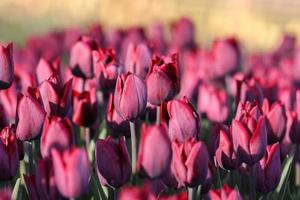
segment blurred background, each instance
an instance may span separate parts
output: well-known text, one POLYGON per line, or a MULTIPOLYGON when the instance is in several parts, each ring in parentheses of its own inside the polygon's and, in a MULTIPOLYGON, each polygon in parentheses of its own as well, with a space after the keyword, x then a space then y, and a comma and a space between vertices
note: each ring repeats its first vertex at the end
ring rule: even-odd
POLYGON ((13 41, 18 44, 22 45, 28 36, 34 34, 41 34, 49 30, 58 30, 68 27, 78 26, 84 28, 92 23, 99 22, 103 25, 104 29, 109 29, 113 27, 126 27, 134 25, 147 25, 158 21, 168 25, 172 22, 181 17, 186 16, 193 20, 196 26, 197 40, 205 46, 217 37, 235 35, 243 42, 245 48, 249 50, 266 50, 271 48, 277 43, 283 32, 292 33, 299 37, 300 35, 300 0, 187 0, 140 0, 136 1, 130 0, 42 0, 0 0, 0 40, 5 41, 13 41))

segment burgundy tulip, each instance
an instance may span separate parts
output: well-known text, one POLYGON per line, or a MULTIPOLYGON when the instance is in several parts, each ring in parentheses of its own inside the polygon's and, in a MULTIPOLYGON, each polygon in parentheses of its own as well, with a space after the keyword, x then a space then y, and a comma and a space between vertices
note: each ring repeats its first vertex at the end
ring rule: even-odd
POLYGON ((122 117, 124 119, 131 121, 135 119, 141 114, 145 112, 147 101, 147 88, 145 82, 140 78, 136 75, 131 73, 127 73, 126 75, 120 75, 117 80, 114 96, 114 105, 116 110, 122 117))
POLYGON ((11 43, 6 46, 0 45, 0 90, 6 89, 10 87, 13 81, 14 77, 14 71, 13 52, 13 44, 11 43))
POLYGON ((243 200, 242 196, 240 195, 239 191, 235 190, 236 189, 232 189, 227 185, 226 184, 220 189, 210 190, 208 196, 207 200, 243 200))
POLYGON ((71 49, 70 56, 70 65, 73 73, 75 77, 76 76, 86 79, 93 78, 94 76, 93 64, 92 55, 92 51, 97 49, 97 45, 95 41, 88 37, 83 37, 73 45, 71 49))
POLYGON ((159 105, 163 102, 172 99, 179 91, 180 86, 179 79, 178 54, 174 54, 169 58, 165 58, 155 57, 152 61, 146 80, 148 96, 148 102, 155 105, 159 105))
POLYGON ((281 175, 281 168, 280 151, 280 147, 279 143, 274 143, 276 144, 270 145, 268 146, 266 155, 256 164, 254 166, 255 174, 257 174, 256 179, 256 185, 258 190, 264 193, 267 193, 273 191, 279 183, 281 175))
POLYGON ((290 138, 292 142, 292 143, 299 144, 300 144, 300 132, 298 128, 299 127, 299 123, 297 123, 297 117, 298 117, 296 112, 290 111, 291 112, 287 113, 287 120, 289 124, 288 127, 290 129, 289 134, 290 138))
POLYGON ((14 126, 8 126, 3 129, 0 134, 0 180, 9 180, 11 179, 17 174, 19 166, 19 160, 18 147, 17 140, 15 134, 15 130, 14 126))
POLYGON ((148 68, 150 67, 151 63, 151 53, 149 49, 146 45, 141 43, 142 44, 135 45, 132 43, 130 43, 127 48, 127 52, 125 60, 125 66, 126 72, 129 72, 134 73, 138 75, 142 78, 145 78, 147 74, 148 68))
POLYGON ((178 143, 177 141, 173 141, 172 144, 173 155, 171 167, 172 174, 173 174, 178 182, 178 188, 185 186, 190 187, 194 187, 199 185, 203 183, 206 179, 208 168, 208 152, 206 147, 204 143, 200 141, 197 141, 193 138, 182 144, 178 143))
POLYGON ((51 116, 53 117, 46 118, 43 129, 40 144, 40 148, 41 154, 43 158, 50 157, 51 153, 51 150, 54 148, 60 151, 62 151, 71 147, 73 140, 72 126, 71 121, 67 118, 62 118, 55 116, 51 116))
POLYGON ((279 102, 276 102, 271 105, 273 106, 270 106, 269 101, 265 98, 263 104, 262 108, 263 112, 266 117, 268 136, 268 144, 273 144, 279 141, 283 138, 285 132, 287 120, 286 117, 286 113, 284 105, 279 102))
POLYGON ((106 119, 107 124, 111 130, 112 131, 112 135, 115 137, 122 135, 129 136, 130 130, 129 123, 119 115, 119 113, 115 110, 114 101, 114 95, 112 94, 111 93, 107 104, 106 119))
POLYGON ((140 174, 149 178, 153 179, 158 178, 165 174, 170 167, 172 156, 171 143, 167 132, 167 128, 166 124, 162 123, 161 125, 156 125, 148 126, 143 123, 141 130, 141 140, 139 150, 138 160, 137 164, 137 168, 140 174), (157 145, 160 148, 152 148, 157 145))
POLYGON ((198 138, 200 134, 200 119, 197 113, 197 112, 189 101, 186 97, 183 97, 182 100, 175 100, 169 101, 167 105, 167 109, 169 117, 169 135, 172 141, 177 140, 182 143, 183 143, 189 139, 195 137, 193 138, 198 138))
POLYGON ((131 163, 129 153, 125 142, 125 138, 121 137, 116 141, 110 137, 106 139, 101 139, 97 141, 95 153, 96 161, 97 172, 100 183, 105 186, 109 186, 113 188, 118 188, 126 183, 129 179, 131 175, 131 163))
POLYGON ((54 178, 54 172, 52 162, 51 160, 45 160, 39 160, 37 163, 36 173, 35 180, 37 190, 38 196, 39 194, 40 199, 50 200, 54 200, 59 198, 60 195, 59 195, 56 184, 54 178))
POLYGON ((57 187, 59 191, 64 197, 69 198, 74 198, 80 196, 88 191, 89 178, 91 173, 89 160, 86 151, 83 149, 73 147, 72 149, 66 150, 62 153, 55 149, 52 150, 51 153, 53 161, 54 174, 57 187))
POLYGON ((18 99, 17 108, 16 120, 17 124, 16 134, 18 139, 22 140, 22 141, 26 140, 26 141, 34 139, 39 136, 41 132, 46 114, 46 113, 42 106, 39 102, 36 96, 33 95, 28 92, 28 94, 23 95, 21 94, 18 99))
POLYGON ((37 80, 39 84, 53 76, 57 76, 60 77, 60 61, 58 60, 53 61, 55 62, 50 62, 42 58, 41 58, 37 66, 36 70, 37 80))

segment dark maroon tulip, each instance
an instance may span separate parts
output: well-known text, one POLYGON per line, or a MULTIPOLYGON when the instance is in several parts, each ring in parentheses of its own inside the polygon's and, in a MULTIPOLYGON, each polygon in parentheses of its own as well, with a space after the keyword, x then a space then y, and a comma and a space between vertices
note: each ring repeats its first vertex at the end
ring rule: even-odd
POLYGON ((142 78, 145 78, 147 74, 148 68, 150 67, 151 63, 151 53, 149 49, 146 45, 142 43, 137 45, 135 45, 132 43, 130 43, 127 48, 127 52, 125 60, 125 68, 126 72, 129 72, 134 73, 138 75, 142 78))
POLYGON ((126 186, 122 187, 120 191, 118 196, 118 200, 156 200, 155 194, 151 191, 151 185, 149 184, 145 184, 142 186, 126 186))
POLYGON ((59 195, 54 178, 54 172, 52 162, 51 160, 45 160, 47 159, 43 160, 39 160, 37 163, 36 173, 35 180, 37 190, 38 196, 39 194, 40 199, 50 200, 54 200, 59 198, 60 195, 59 195))
POLYGON ((93 63, 92 56, 92 51, 97 49, 97 45, 95 41, 88 37, 83 37, 73 45, 71 49, 70 56, 70 64, 72 71, 73 74, 84 79, 88 79, 94 77, 93 63))
POLYGON ((286 157, 289 154, 292 147, 292 143, 290 135, 294 128, 296 120, 296 116, 295 112, 287 110, 286 111, 286 118, 287 116, 286 129, 283 138, 280 142, 280 149, 281 157, 282 159, 286 157))
POLYGON ((0 119, 0 130, 4 128, 8 123, 9 119, 8 120, 8 116, 5 115, 5 112, 4 107, 0 102, 0 114, 1 112, 0 119))
POLYGON ((135 119, 141 114, 145 112, 147 101, 147 88, 145 82, 140 78, 136 75, 131 73, 127 73, 126 75, 120 75, 117 80, 114 96, 114 105, 116 110, 122 117, 122 118, 130 121, 135 119))
POLYGON ((177 140, 182 143, 183 143, 189 139, 195 137, 193 138, 198 138, 200 134, 200 119, 197 113, 197 112, 189 101, 186 97, 183 97, 182 100, 175 100, 169 101, 167 105, 167 109, 169 117, 169 135, 172 141, 177 140))
POLYGON ((21 94, 18 99, 17 108, 17 113, 16 117, 17 127, 16 132, 17 138, 23 141, 26 140, 26 141, 34 139, 40 135, 43 125, 44 120, 46 115, 46 113, 42 106, 34 95, 33 95, 29 93, 24 95, 21 94))
POLYGON ((15 130, 14 126, 8 126, 3 129, 0 134, 0 180, 9 180, 13 178, 17 173, 19 166, 19 160, 18 147, 17 140, 15 134, 15 130))
POLYGON ((173 155, 171 169, 172 173, 175 177, 178 182, 178 188, 185 186, 190 187, 194 187, 199 185, 203 183, 206 179, 208 168, 208 152, 206 147, 204 143, 200 141, 197 142, 194 137, 183 144, 178 143, 177 141, 173 141, 172 144, 173 155))
POLYGON ((113 188, 118 188, 125 184, 129 179, 131 175, 131 163, 129 154, 128 150, 126 146, 125 139, 124 137, 120 137, 118 142, 110 137, 106 139, 101 139, 97 141, 95 153, 96 161, 97 172, 100 183, 105 186, 109 186, 113 188))
POLYGON ((218 166, 222 168, 227 170, 231 170, 236 169, 239 165, 240 164, 238 160, 237 156, 233 149, 233 145, 231 139, 231 134, 229 128, 225 126, 221 126, 219 130, 219 134, 216 141, 217 143, 217 147, 215 153, 214 159, 216 166, 218 166))
POLYGON ((95 121, 97 118, 98 113, 97 108, 96 88, 92 88, 94 89, 80 93, 73 91, 73 111, 72 120, 76 125, 88 127, 92 125, 95 121))
POLYGON ((61 87, 50 79, 44 81, 39 85, 39 89, 44 107, 45 111, 46 111, 48 116, 55 115, 66 116, 71 106, 72 94, 72 79, 71 79, 64 84, 63 87, 61 87))
POLYGON ((1 188, 0 191, 0 199, 3 200, 11 200, 12 198, 12 192, 10 188, 1 188))
POLYGON ((267 193, 273 191, 279 183, 281 175, 281 168, 280 151, 280 147, 279 143, 274 143, 276 144, 270 145, 268 146, 266 155, 256 164, 254 166, 255 174, 257 174, 256 179, 256 187, 260 192, 267 193))
POLYGON ((88 191, 89 178, 91 173, 89 160, 87 154, 87 152, 83 149, 72 147, 72 148, 61 153, 57 149, 53 149, 51 153, 52 154, 53 164, 55 179, 56 184, 59 191, 64 197, 69 198, 74 198, 80 196, 88 191))
POLYGON ((24 181, 27 191, 28 195, 30 200, 39 200, 39 196, 37 190, 36 183, 36 179, 35 175, 25 175, 24 173, 23 177, 24 181))
POLYGON ((155 57, 152 61, 146 80, 148 96, 148 102, 155 105, 160 105, 162 102, 170 100, 179 92, 180 85, 179 80, 178 54, 174 54, 169 58, 165 58, 155 57))
POLYGON ((43 158, 50 157, 51 153, 51 150, 54 148, 60 150, 58 151, 62 151, 71 147, 73 140, 72 126, 71 121, 67 118, 62 118, 55 116, 54 116, 46 118, 44 124, 40 143, 40 148, 41 154, 43 158))
POLYGON ((212 186, 213 184, 213 175, 212 166, 210 163, 208 169, 206 179, 201 185, 201 194, 207 194, 212 186))
POLYGON ((39 84, 46 80, 47 80, 52 76, 60 76, 60 61, 58 60, 53 61, 55 62, 50 62, 42 58, 41 58, 37 66, 36 71, 37 80, 39 84))
POLYGON ((129 136, 130 130, 129 124, 128 121, 127 121, 121 117, 115 109, 114 102, 114 95, 112 94, 111 93, 107 104, 106 119, 107 124, 111 130, 114 137, 117 137, 121 135, 129 136))
POLYGON ((0 45, 0 90, 6 89, 10 87, 13 81, 14 77, 14 71, 13 52, 13 44, 11 43, 6 46, 0 45))
POLYGON ((284 105, 279 102, 277 102, 273 103, 270 107, 269 101, 265 98, 263 104, 262 108, 263 112, 266 117, 268 136, 268 144, 273 144, 279 141, 283 138, 285 132, 287 119, 286 118, 286 113, 284 105))
POLYGON ((225 90, 221 88, 219 88, 211 84, 202 84, 199 86, 198 93, 198 109, 201 113, 205 113, 206 114, 208 119, 213 121, 216 122, 224 122, 227 118, 229 114, 229 102, 227 94, 225 90))
POLYGON ((172 156, 171 143, 167 131, 167 127, 165 123, 160 124, 162 125, 156 125, 148 126, 145 124, 142 125, 141 132, 141 140, 139 148, 139 152, 137 164, 137 168, 140 174, 149 178, 153 179, 158 178, 164 175, 170 167, 172 156), (160 148, 152 148, 155 146, 160 148))
POLYGON ((210 190, 208 195, 207 200, 243 200, 242 196, 240 195, 239 191, 235 190, 236 189, 232 189, 227 185, 226 184, 220 189, 210 190))
POLYGON ((248 79, 250 80, 246 80, 242 81, 241 86, 240 84, 239 99, 242 102, 251 101, 249 102, 257 101, 261 104, 263 101, 263 92, 261 87, 255 79, 248 79))

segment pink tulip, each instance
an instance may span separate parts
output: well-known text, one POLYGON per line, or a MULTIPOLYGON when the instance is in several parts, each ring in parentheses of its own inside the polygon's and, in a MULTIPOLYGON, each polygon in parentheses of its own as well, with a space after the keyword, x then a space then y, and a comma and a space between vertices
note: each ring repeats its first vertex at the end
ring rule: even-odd
POLYGON ((11 43, 6 46, 0 45, 0 90, 6 89, 10 87, 13 81, 14 77, 14 71, 13 52, 13 44, 11 43))
POLYGON ((53 61, 55 62, 50 62, 42 58, 41 58, 37 66, 36 70, 37 80, 39 84, 46 80, 48 80, 51 76, 55 76, 60 77, 60 61, 58 60, 53 61))
POLYGON ((12 198, 12 193, 11 189, 7 188, 1 188, 0 191, 0 199, 3 200, 11 200, 12 198))
POLYGON ((144 185, 139 187, 135 186, 126 186, 122 187, 120 191, 118 196, 118 200, 156 200, 155 194, 151 191, 151 188, 149 184, 144 184, 144 185))
POLYGON ((227 185, 226 184, 220 189, 210 190, 208 196, 208 200, 243 200, 242 196, 240 195, 239 191, 235 190, 236 189, 232 189, 227 185))

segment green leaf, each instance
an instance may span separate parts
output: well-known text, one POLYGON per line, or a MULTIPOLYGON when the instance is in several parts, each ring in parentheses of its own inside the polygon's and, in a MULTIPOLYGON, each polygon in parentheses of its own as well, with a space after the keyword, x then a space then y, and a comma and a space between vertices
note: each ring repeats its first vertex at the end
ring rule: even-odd
POLYGON ((21 180, 22 179, 18 178, 15 184, 12 194, 12 200, 17 200, 18 198, 20 186, 21 184, 20 185, 21 180))
POLYGON ((283 165, 284 166, 281 174, 281 178, 279 183, 276 189, 276 192, 280 194, 281 199, 284 198, 287 188, 287 186, 289 182, 288 180, 290 175, 293 161, 294 156, 290 156, 286 158, 283 165))

